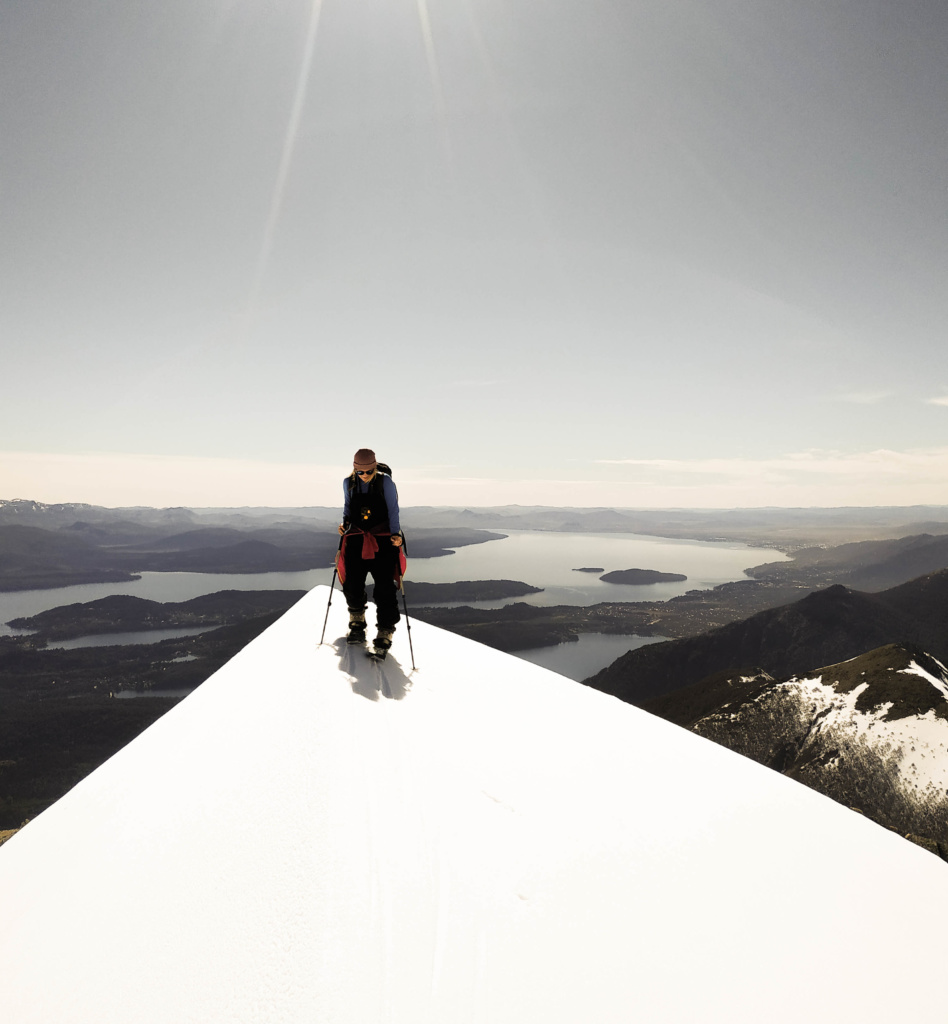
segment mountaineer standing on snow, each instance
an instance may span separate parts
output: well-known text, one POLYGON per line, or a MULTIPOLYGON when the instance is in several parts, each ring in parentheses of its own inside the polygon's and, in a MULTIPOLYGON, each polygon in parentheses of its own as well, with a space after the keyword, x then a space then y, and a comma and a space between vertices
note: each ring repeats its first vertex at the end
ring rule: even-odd
POLYGON ((373 576, 378 634, 374 642, 376 651, 383 655, 390 648, 396 624, 399 620, 396 579, 401 576, 398 550, 403 541, 400 529, 398 495, 388 466, 378 463, 374 452, 363 447, 353 457, 353 473, 344 480, 344 517, 338 529, 343 538, 337 563, 349 612, 349 630, 346 641, 353 644, 365 642, 367 597, 365 587, 367 575, 373 576))

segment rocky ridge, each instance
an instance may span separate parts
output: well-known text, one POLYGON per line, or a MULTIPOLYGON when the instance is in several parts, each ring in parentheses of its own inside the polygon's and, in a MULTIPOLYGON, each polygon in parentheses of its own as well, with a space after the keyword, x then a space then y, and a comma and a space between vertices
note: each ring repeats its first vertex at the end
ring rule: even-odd
POLYGON ((779 681, 764 672, 733 676, 725 674, 642 704, 643 708, 776 770, 894 830, 948 860, 948 670, 942 662, 910 644, 891 644, 838 664, 779 681))

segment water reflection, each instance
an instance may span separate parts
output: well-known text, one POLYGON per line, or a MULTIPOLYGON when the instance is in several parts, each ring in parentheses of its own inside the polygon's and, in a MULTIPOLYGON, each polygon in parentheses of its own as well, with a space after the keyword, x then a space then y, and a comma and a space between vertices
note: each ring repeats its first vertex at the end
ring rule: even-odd
POLYGON ((199 627, 101 634, 85 636, 47 643, 46 650, 69 650, 120 645, 151 644, 164 640, 197 635, 215 628, 212 624, 199 627))
POLYGON ((666 641, 666 637, 642 637, 635 635, 614 635, 598 633, 581 633, 576 641, 545 647, 511 652, 517 657, 553 671, 574 680, 580 681, 593 675, 629 651, 646 645, 666 641))

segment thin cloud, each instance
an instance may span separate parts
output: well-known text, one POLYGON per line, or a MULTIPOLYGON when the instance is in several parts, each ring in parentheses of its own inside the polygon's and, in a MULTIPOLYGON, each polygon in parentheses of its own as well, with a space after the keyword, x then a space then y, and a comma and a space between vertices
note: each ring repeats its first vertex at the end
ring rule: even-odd
POLYGON ((831 450, 814 449, 760 459, 729 457, 698 459, 599 459, 594 462, 599 465, 619 465, 648 468, 691 475, 728 475, 740 478, 752 477, 762 473, 815 473, 824 474, 874 472, 892 473, 917 471, 924 468, 933 470, 948 466, 948 447, 899 451, 880 449, 868 452, 848 453, 831 450))
POLYGON ((948 406, 948 394, 943 396, 930 398, 926 400, 928 404, 943 406, 948 406))
POLYGON ((511 382, 511 378, 481 379, 466 378, 453 381, 450 386, 456 389, 465 389, 480 390, 505 386, 511 382))
POLYGON ((948 447, 894 451, 885 449, 852 453, 815 449, 767 458, 647 459, 599 459, 596 465, 628 468, 622 484, 647 496, 662 496, 661 505, 670 505, 673 496, 680 507, 734 507, 754 505, 813 506, 948 504, 948 447))
POLYGON ((871 405, 880 403, 892 397, 892 392, 880 391, 865 391, 863 392, 849 392, 836 394, 833 398, 837 401, 850 404, 871 405))

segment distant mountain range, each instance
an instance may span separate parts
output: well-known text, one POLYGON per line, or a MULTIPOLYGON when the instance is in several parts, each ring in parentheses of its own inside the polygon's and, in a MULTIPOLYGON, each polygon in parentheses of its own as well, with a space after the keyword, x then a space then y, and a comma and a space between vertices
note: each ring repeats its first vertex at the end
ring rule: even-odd
POLYGON ((294 532, 288 532, 284 544, 274 543, 268 530, 264 540, 252 531, 237 532, 234 539, 223 540, 215 527, 179 534, 157 527, 146 529, 127 522, 116 523, 114 529, 79 522, 69 527, 52 530, 26 525, 0 525, 0 590, 54 588, 72 584, 131 580, 142 571, 167 571, 237 573, 303 570, 331 564, 339 540, 328 534, 309 533, 304 541, 294 532), (206 544, 198 535, 208 532, 206 544))
MULTIPOLYGON (((140 572, 258 573, 280 571, 299 571, 331 566, 339 544, 337 512, 331 520, 257 515, 201 516, 187 509, 132 509, 112 510, 80 505, 45 506, 35 502, 0 502, 0 591, 53 588, 74 584, 132 580, 140 572)), ((409 553, 413 559, 444 555, 461 546, 502 538, 503 534, 458 526, 451 528, 420 528, 411 533, 409 553)))
MULTIPOLYGON (((401 495, 404 526, 412 531, 455 528, 548 530, 559 532, 625 532, 686 539, 736 541, 789 551, 820 545, 838 545, 844 542, 903 537, 912 534, 948 534, 948 506, 725 509, 619 509, 612 507, 573 508, 521 505, 470 508, 413 506, 407 487, 401 495)), ((47 504, 37 501, 0 499, 0 524, 14 522, 49 528, 66 527, 77 520, 92 523, 120 520, 186 529, 188 525, 219 526, 253 529, 272 524, 334 527, 340 515, 338 507, 319 506, 286 508, 249 507, 235 508, 106 508, 79 503, 47 504)))
POLYGON ((641 703, 644 708, 795 779, 915 841, 948 860, 948 672, 944 664, 911 645, 893 643, 844 662, 778 681, 765 672, 742 676, 725 674, 641 703))

